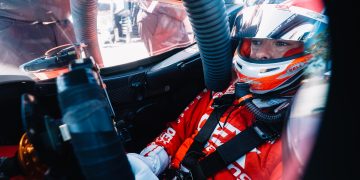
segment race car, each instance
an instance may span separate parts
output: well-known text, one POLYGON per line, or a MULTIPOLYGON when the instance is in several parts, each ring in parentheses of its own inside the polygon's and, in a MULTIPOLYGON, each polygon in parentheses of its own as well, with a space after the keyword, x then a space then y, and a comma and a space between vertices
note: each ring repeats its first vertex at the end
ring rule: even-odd
MULTIPOLYGON (((144 58, 131 61, 108 67, 99 67, 95 58, 91 53, 95 49, 86 50, 87 46, 80 43, 62 46, 45 55, 22 65, 20 69, 28 74, 6 74, 0 75, 1 124, 0 129, 0 156, 5 164, 1 164, 0 178, 28 178, 41 179, 46 178, 71 179, 115 177, 120 173, 124 179, 133 179, 134 175, 126 158, 126 152, 139 152, 155 138, 159 135, 169 122, 176 120, 178 116, 195 97, 205 88, 221 92, 231 79, 231 74, 226 73, 231 67, 232 52, 230 48, 224 50, 218 42, 226 43, 231 47, 230 33, 236 16, 245 4, 236 2, 226 2, 223 9, 219 7, 212 17, 208 14, 199 19, 191 11, 199 7, 202 13, 206 14, 208 6, 198 7, 190 6, 193 1, 189 0, 186 9, 194 31, 190 36, 196 37, 185 44, 175 44, 162 53, 144 58), (209 54, 220 57, 220 61, 228 60, 225 65, 212 64, 209 54), (205 22, 214 22, 209 18, 222 19, 215 23, 209 23, 209 28, 201 28, 205 22), (89 121, 82 123, 79 118, 87 113, 89 121), (72 136, 68 129, 80 132, 80 136, 72 136), (110 130, 114 134, 101 134, 102 129, 110 130), (218 38, 222 31, 228 34, 218 38), (221 22, 228 26, 216 26, 221 22), (78 160, 82 165, 88 163, 86 167, 79 165, 78 160), (83 131, 83 129, 92 129, 92 131, 83 131), (207 31, 213 27, 215 31, 207 31), (93 148, 97 151, 87 151, 93 148)), ((330 177, 323 174, 308 174, 303 177, 330 177)), ((330 112, 326 111, 324 123, 335 117, 329 117, 330 112)), ((123 54, 119 54, 111 61, 120 61, 123 54)), ((225 3, 220 0, 211 2, 204 0, 209 3, 225 3)), ((348 110, 336 107, 340 112, 348 110)), ((328 99, 334 98, 335 94, 331 94, 328 99)), ((315 144, 316 149, 321 145, 315 144)), ((80 31, 86 28, 81 26, 80 31)))

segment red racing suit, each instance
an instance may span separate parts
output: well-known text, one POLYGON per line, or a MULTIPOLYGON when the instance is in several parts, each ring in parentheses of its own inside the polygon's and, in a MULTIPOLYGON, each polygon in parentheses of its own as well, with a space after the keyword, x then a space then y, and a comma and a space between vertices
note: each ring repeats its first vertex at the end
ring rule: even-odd
MULTIPOLYGON (((180 168, 180 164, 186 153, 192 143, 194 138, 205 123, 213 110, 211 106, 213 99, 221 96, 226 93, 234 93, 234 87, 232 84, 225 92, 215 93, 211 98, 211 93, 205 90, 196 97, 180 115, 176 121, 171 122, 167 128, 151 143, 143 150, 141 154, 146 156, 160 147, 163 147, 168 155, 171 162, 169 167, 176 168, 180 168)), ((282 157, 281 140, 279 139, 272 142, 267 142, 252 150, 245 155, 215 174, 212 178, 217 179, 280 179, 282 172, 282 157)), ((219 146, 233 138, 234 136, 253 124, 253 114, 247 110, 244 106, 230 106, 225 112, 220 119, 218 124, 204 147, 203 151, 207 156, 219 146)))

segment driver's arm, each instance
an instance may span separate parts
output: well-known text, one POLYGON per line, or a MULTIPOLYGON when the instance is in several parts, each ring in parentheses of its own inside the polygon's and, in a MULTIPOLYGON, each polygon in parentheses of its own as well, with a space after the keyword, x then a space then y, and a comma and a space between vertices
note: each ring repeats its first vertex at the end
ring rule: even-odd
MULTIPOLYGON (((178 153, 179 148, 184 142, 187 139, 193 135, 197 128, 199 121, 211 100, 210 93, 206 90, 205 90, 197 96, 185 109, 179 116, 177 120, 169 123, 168 128, 163 131, 159 136, 144 149, 142 150, 140 154, 130 153, 128 154, 128 158, 132 167, 135 163, 131 162, 131 158, 136 158, 142 160, 151 170, 154 174, 158 175, 164 171, 170 164, 170 157, 172 157, 173 162, 176 162, 175 154, 178 153)), ((172 162, 170 166, 174 166, 172 162)))

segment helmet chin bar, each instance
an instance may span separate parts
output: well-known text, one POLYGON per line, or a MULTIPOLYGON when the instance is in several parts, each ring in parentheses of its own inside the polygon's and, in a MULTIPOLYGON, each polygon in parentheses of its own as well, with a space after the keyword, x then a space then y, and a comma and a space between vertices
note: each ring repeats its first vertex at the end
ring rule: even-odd
POLYGON ((311 54, 300 53, 289 57, 270 60, 250 60, 250 58, 245 58, 236 52, 233 61, 236 73, 238 77, 241 82, 245 82, 250 84, 250 91, 255 94, 264 97, 271 95, 276 95, 281 96, 289 91, 290 91, 299 85, 293 83, 299 83, 298 79, 302 79, 304 69, 307 67, 309 60, 312 56, 311 54))

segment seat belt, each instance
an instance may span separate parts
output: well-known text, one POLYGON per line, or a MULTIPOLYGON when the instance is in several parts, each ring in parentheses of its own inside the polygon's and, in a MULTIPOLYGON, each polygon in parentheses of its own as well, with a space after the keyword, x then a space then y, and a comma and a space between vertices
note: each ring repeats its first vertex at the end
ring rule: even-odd
POLYGON ((221 117, 225 112, 232 104, 235 98, 235 94, 224 94, 222 97, 214 99, 212 106, 214 109, 207 120, 204 125, 198 133, 190 147, 188 151, 189 152, 195 153, 200 155, 201 153, 202 155, 202 149, 211 135, 213 131, 217 125, 221 117))
MULTIPOLYGON (((208 140, 223 114, 233 102, 235 98, 234 94, 226 94, 216 100, 215 98, 213 104, 214 110, 197 135, 194 140, 181 163, 191 171, 193 178, 198 179, 205 179, 224 168, 229 164, 235 161, 253 149, 266 142, 274 140, 279 137, 279 132, 281 132, 281 127, 280 123, 268 125, 263 122, 259 121, 254 122, 253 125, 238 134, 233 138, 217 148, 213 153, 204 158, 205 155, 202 150, 208 140), (203 159, 199 161, 202 157, 203 159)), ((242 105, 245 101, 243 101, 238 105, 242 105)))
MULTIPOLYGON (((253 125, 238 134, 233 138, 217 148, 215 151, 203 159, 199 163, 200 168, 203 173, 205 177, 211 176, 222 169, 226 167, 233 162, 240 158, 253 149, 268 141, 272 141, 276 139, 280 136, 280 129, 275 130, 272 126, 264 123, 260 121, 256 121, 253 125)), ((283 125, 278 124, 274 126, 281 127, 283 125)))

